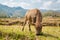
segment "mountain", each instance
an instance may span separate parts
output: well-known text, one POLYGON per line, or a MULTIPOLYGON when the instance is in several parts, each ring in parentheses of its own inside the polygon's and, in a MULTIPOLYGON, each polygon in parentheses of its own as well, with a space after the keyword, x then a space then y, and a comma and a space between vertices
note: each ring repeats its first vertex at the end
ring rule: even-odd
POLYGON ((16 16, 17 18, 19 13, 20 16, 20 13, 23 17, 24 16, 27 10, 22 8, 23 7, 9 7, 5 5, 0 4, 0 14, 4 14, 4 16, 6 12, 7 16, 12 17, 14 16, 12 15, 16 15, 16 16), (20 12, 18 12, 18 11, 19 11, 20 12), (5 13, 2 13, 3 12, 5 13), (17 14, 16 14, 16 13, 17 13, 17 14))
MULTIPOLYGON (((21 7, 9 7, 5 5, 0 4, 0 17, 23 17, 28 9, 25 9, 21 7)), ((53 11, 55 13, 56 12, 56 15, 57 15, 57 13, 60 14, 60 10, 46 10, 46 9, 40 9, 40 10, 42 14, 49 13, 50 12, 51 13, 53 11), (59 12, 59 13, 58 12, 59 12)), ((54 14, 52 13, 52 14, 54 14)))

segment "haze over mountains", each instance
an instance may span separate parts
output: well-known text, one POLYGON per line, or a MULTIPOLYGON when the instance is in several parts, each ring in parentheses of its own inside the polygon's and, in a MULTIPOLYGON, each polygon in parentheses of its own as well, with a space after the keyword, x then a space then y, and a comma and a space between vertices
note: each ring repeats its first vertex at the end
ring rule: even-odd
MULTIPOLYGON (((9 7, 5 5, 0 4, 0 17, 23 17, 28 9, 25 9, 21 7, 9 7)), ((45 9, 40 9, 42 13, 45 12, 49 11, 45 9)), ((55 12, 59 12, 60 12, 60 10, 55 10, 55 12)), ((52 11, 54 11, 53 9, 52 11)), ((60 14, 60 13, 59 13, 59 14, 60 14)))
POLYGON ((25 14, 26 10, 26 9, 21 8, 23 7, 9 7, 5 5, 0 4, 0 14, 3 13, 1 14, 6 14, 8 16, 20 16, 18 15, 23 16, 25 14))

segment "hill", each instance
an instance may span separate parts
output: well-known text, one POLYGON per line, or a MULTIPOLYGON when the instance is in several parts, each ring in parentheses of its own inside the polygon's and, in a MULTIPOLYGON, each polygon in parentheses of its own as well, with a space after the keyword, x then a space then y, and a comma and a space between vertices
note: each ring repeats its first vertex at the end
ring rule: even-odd
MULTIPOLYGON (((5 5, 0 4, 0 18, 3 17, 23 17, 28 9, 25 9, 21 7, 9 7, 5 5)), ((56 11, 52 10, 40 9, 41 12, 44 17, 47 16, 55 16, 53 15, 57 16, 60 16, 60 10, 54 10, 56 11)))
POLYGON ((47 16, 52 17, 60 17, 60 12, 51 10, 50 10, 48 11, 47 11, 42 14, 44 18, 45 17, 49 17, 47 16))
POLYGON ((28 10, 24 9, 22 7, 9 7, 5 5, 0 4, 0 15, 1 15, 0 17, 2 16, 2 14, 5 15, 5 16, 2 17, 8 16, 8 17, 15 17, 14 15, 16 15, 16 17, 18 17, 18 15, 21 15, 24 16, 25 12, 28 10), (7 14, 7 15, 6 15, 7 14))

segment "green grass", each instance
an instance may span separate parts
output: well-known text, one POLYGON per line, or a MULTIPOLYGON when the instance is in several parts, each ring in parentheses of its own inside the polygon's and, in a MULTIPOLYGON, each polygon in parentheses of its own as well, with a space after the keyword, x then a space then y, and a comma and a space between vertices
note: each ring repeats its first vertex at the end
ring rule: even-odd
POLYGON ((48 27, 50 26, 43 27, 42 31, 42 35, 36 36, 35 34, 35 30, 34 26, 31 26, 32 32, 29 32, 27 24, 25 27, 24 31, 21 31, 22 27, 23 26, 17 25, 8 26, 0 25, 0 40, 6 40, 4 39, 11 40, 60 40, 60 27, 52 27, 54 26, 50 27, 52 26, 48 27))

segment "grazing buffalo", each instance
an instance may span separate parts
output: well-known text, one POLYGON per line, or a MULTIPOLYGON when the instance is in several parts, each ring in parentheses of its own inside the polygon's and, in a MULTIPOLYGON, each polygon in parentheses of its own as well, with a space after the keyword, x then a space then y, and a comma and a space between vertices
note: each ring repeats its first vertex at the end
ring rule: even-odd
POLYGON ((22 30, 23 31, 26 23, 28 22, 29 26, 29 31, 31 31, 30 25, 33 24, 35 25, 36 30, 36 34, 39 35, 40 35, 40 34, 42 30, 42 16, 40 10, 36 9, 32 9, 30 10, 29 10, 26 12, 25 19, 22 30))

